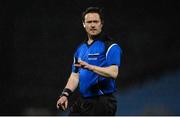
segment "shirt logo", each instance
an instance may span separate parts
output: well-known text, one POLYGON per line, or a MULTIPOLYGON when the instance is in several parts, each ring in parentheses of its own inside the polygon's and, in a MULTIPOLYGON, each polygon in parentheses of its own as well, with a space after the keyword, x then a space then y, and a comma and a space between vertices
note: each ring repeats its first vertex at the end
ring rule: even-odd
POLYGON ((88 54, 88 60, 97 60, 98 55, 101 55, 98 53, 94 53, 92 54, 88 54))
POLYGON ((98 56, 99 54, 100 53, 96 53, 92 54, 88 54, 88 56, 98 56))

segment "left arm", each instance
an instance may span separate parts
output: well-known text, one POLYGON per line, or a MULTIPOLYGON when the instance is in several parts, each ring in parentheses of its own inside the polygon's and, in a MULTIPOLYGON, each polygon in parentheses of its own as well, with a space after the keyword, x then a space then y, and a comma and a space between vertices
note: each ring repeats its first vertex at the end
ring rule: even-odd
POLYGON ((78 63, 80 64, 75 64, 75 66, 79 67, 83 67, 84 68, 92 71, 98 74, 107 78, 111 78, 116 79, 116 78, 118 74, 118 66, 117 65, 113 65, 106 67, 101 67, 93 65, 91 65, 83 61, 79 61, 78 63))
POLYGON ((80 60, 79 62, 78 60, 78 64, 75 64, 75 66, 84 68, 92 71, 98 74, 107 78, 111 78, 116 79, 118 74, 118 67, 120 66, 121 54, 121 49, 117 44, 113 44, 110 46, 109 47, 106 53, 106 60, 108 67, 101 67, 89 64, 86 62, 80 60))

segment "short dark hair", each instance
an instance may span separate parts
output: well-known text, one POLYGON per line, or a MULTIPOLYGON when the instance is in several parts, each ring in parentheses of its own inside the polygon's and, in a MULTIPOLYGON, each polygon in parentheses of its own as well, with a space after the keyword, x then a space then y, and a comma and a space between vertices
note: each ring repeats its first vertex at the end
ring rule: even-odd
POLYGON ((88 7, 82 14, 82 20, 84 23, 85 19, 85 15, 89 13, 95 13, 99 14, 100 18, 102 23, 104 23, 104 19, 102 11, 103 10, 97 7, 88 7))

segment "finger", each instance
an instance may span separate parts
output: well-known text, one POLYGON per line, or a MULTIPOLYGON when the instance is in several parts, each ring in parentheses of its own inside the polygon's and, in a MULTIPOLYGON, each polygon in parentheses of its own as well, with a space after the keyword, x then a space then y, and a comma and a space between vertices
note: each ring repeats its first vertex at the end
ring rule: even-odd
POLYGON ((86 66, 85 64, 84 68, 88 68, 87 64, 86 66))
POLYGON ((61 105, 62 109, 65 110, 65 109, 64 105, 61 105))
POLYGON ((61 107, 64 111, 65 110, 65 101, 61 103, 61 107))
POLYGON ((78 63, 81 65, 86 65, 86 63, 82 61, 78 63))
POLYGON ((77 62, 79 63, 83 63, 85 62, 81 60, 79 61, 77 62))
POLYGON ((57 102, 56 106, 58 110, 59 108, 59 104, 57 102))
POLYGON ((65 107, 67 110, 68 102, 69 101, 66 101, 65 103, 65 107))
POLYGON ((81 66, 80 64, 74 64, 74 66, 78 67, 82 67, 81 66))
POLYGON ((60 100, 58 100, 56 106, 59 110, 60 104, 60 100))

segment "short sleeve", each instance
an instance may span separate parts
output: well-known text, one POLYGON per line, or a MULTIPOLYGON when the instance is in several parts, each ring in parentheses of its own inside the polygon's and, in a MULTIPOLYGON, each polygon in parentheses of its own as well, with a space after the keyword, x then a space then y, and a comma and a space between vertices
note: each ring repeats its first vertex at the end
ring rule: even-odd
POLYGON ((106 52, 106 61, 108 66, 111 65, 116 65, 120 66, 121 58, 122 51, 119 45, 117 44, 113 44, 110 46, 109 47, 106 52))
POLYGON ((75 64, 77 61, 78 60, 77 51, 76 51, 73 58, 72 68, 72 72, 77 73, 78 73, 79 69, 78 67, 75 67, 75 64))

